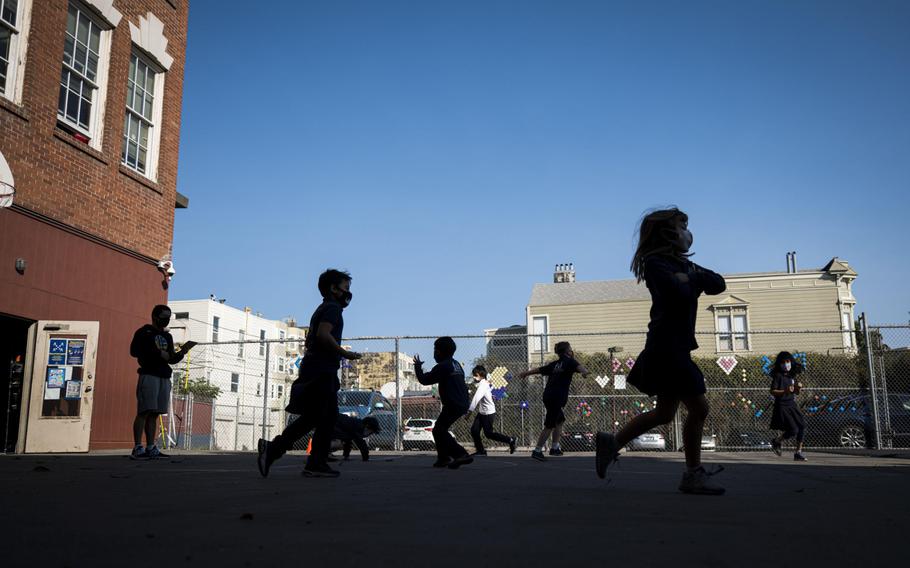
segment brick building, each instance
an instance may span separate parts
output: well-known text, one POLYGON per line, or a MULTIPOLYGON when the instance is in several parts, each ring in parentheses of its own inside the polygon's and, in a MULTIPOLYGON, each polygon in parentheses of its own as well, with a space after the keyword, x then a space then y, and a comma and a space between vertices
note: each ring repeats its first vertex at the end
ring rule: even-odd
POLYGON ((152 305, 167 302, 167 263, 171 253, 175 209, 188 205, 176 188, 188 7, 188 0, 0 0, 0 195, 14 191, 12 206, 0 209, 0 443, 3 451, 58 452, 131 446, 131 422, 135 412, 136 364, 127 350, 133 331, 148 321, 152 305))

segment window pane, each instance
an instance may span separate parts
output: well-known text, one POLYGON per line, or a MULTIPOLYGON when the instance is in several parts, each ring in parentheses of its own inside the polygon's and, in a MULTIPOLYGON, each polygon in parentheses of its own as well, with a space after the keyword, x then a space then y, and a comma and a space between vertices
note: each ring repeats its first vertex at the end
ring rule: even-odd
POLYGON ((17 4, 18 0, 6 0, 3 3, 2 15, 0 15, 4 21, 8 22, 10 25, 15 26, 16 24, 17 4))
POLYGON ((91 25, 91 31, 89 45, 91 51, 97 54, 99 50, 100 42, 100 35, 101 31, 99 27, 95 25, 91 25))
POLYGON ((735 315, 733 319, 734 331, 737 332, 746 332, 746 315, 735 315))
POLYGON ((133 55, 130 61, 130 66, 128 79, 130 80, 131 84, 135 79, 137 60, 137 56, 133 55))
POLYGON ((723 332, 729 332, 731 329, 730 316, 719 316, 717 319, 717 327, 718 331, 723 332))
POLYGON ((90 80, 95 81, 97 76, 98 60, 97 54, 89 53, 86 69, 87 71, 87 76, 90 80))
POLYGON ((88 19, 81 12, 78 16, 78 20, 77 31, 76 37, 79 43, 86 45, 88 44, 89 36, 89 29, 90 23, 88 19))
POLYGON ((148 121, 152 121, 153 98, 150 93, 145 96, 145 103, 143 111, 143 115, 148 121))
POLYGON ((88 129, 89 125, 90 113, 91 107, 91 103, 87 98, 82 98, 79 116, 79 124, 84 128, 88 129))
POLYGON ((75 45, 74 41, 71 37, 67 36, 65 41, 64 58, 64 62, 72 65, 75 52, 75 45))
POLYGON ((732 351, 732 342, 731 338, 728 334, 727 336, 721 336, 719 341, 720 349, 723 351, 732 351))
POLYGON ((7 74, 8 72, 8 66, 11 32, 7 29, 0 26, 0 93, 5 92, 7 74))
POLYGON ((68 91, 66 110, 65 117, 76 124, 78 117, 78 111, 80 96, 71 90, 68 91))
POLYGON ((68 11, 67 26, 67 33, 75 38, 76 32, 76 22, 78 13, 76 8, 70 3, 68 11))
POLYGON ((140 122, 139 125, 140 133, 139 144, 144 148, 148 149, 148 141, 149 129, 148 125, 140 122))

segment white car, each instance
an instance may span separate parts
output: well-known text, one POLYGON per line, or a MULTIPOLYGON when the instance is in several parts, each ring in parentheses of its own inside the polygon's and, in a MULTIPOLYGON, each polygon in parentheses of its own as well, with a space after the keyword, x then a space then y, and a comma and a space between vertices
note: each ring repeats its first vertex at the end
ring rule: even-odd
POLYGON ((658 432, 648 432, 632 440, 628 445, 628 450, 644 450, 661 451, 666 449, 666 441, 664 435, 658 432))
MULTIPOLYGON (((427 418, 410 418, 405 421, 404 425, 402 441, 404 450, 435 450, 435 444, 432 433, 436 420, 427 418)), ((454 433, 450 430, 449 432, 454 438, 454 433)))

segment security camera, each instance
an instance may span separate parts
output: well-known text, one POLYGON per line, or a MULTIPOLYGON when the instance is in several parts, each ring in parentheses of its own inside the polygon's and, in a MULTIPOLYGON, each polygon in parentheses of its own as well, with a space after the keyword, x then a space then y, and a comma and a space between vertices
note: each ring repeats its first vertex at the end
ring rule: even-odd
POLYGON ((158 264, 158 270, 165 274, 169 278, 173 277, 176 272, 172 261, 168 260, 161 260, 158 264))

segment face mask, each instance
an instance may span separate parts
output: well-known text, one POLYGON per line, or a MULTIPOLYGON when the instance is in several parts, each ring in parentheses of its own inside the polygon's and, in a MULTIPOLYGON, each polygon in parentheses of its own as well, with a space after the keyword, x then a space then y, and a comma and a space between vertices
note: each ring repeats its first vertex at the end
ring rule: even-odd
POLYGON ((164 315, 160 315, 153 320, 155 326, 162 329, 167 327, 170 321, 170 314, 168 313, 166 317, 164 315))
POLYGON ((681 231, 680 238, 681 243, 683 250, 688 251, 691 247, 693 243, 694 239, 693 234, 688 230, 686 229, 681 231))
POLYGON ((792 366, 791 362, 787 361, 789 362, 784 362, 782 365, 782 369, 786 372, 790 372, 792 367, 792 366))
POLYGON ((349 306, 354 295, 350 292, 339 291, 339 294, 336 294, 335 298, 338 303, 344 308, 349 306))

